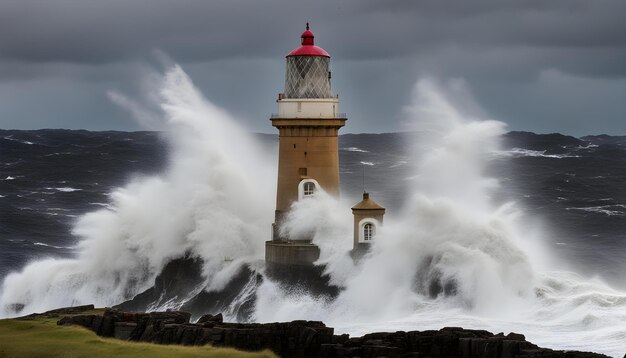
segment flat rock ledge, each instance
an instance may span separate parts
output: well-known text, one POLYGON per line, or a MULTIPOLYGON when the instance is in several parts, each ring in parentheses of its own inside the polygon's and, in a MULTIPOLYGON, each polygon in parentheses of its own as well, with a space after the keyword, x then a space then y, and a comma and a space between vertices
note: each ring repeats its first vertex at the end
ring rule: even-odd
POLYGON ((104 337, 113 337, 124 340, 162 344, 201 345, 210 344, 214 346, 234 348, 249 351, 269 349, 282 357, 362 357, 416 357, 509 358, 522 357, 526 358, 543 357, 557 358, 606 357, 600 354, 570 351, 557 351, 539 347, 525 340, 524 335, 513 333, 495 335, 487 331, 449 327, 438 330, 367 334, 361 337, 350 337, 346 334, 334 336, 334 329, 319 321, 296 321, 280 323, 224 323, 221 314, 202 316, 197 323, 190 323, 190 313, 177 311, 142 313, 131 313, 108 309, 101 315, 78 315, 62 317, 57 325, 77 325, 85 327, 104 337))

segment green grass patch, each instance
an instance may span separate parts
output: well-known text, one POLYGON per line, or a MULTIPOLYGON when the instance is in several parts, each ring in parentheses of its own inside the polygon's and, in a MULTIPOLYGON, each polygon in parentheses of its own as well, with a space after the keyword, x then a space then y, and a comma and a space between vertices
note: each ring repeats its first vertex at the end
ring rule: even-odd
MULTIPOLYGON (((19 357, 65 357, 69 358, 88 357, 148 357, 152 358, 181 357, 277 357, 268 350, 260 352, 245 352, 227 348, 217 348, 209 346, 179 346, 132 342, 100 337, 93 332, 82 327, 72 326, 57 326, 56 323, 59 317, 39 317, 32 319, 10 319, 0 320, 0 358, 19 357)), ((100 312, 86 312, 83 314, 102 313, 100 312)))

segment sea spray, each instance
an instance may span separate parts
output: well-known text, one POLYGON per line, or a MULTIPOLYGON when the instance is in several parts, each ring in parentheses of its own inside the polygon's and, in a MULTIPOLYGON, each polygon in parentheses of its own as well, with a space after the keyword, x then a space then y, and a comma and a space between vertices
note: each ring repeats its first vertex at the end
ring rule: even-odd
POLYGON ((323 189, 318 189, 314 196, 294 203, 285 221, 281 227, 281 235, 294 239, 302 238, 310 240, 320 248, 320 257, 315 264, 324 266, 326 274, 330 276, 330 283, 337 286, 343 286, 345 281, 354 270, 354 262, 349 254, 352 247, 352 239, 353 231, 352 216, 349 203, 345 201, 340 201, 326 193, 323 189))
MULTIPOLYGON (((414 167, 414 174, 405 180, 389 179, 405 184, 405 207, 400 211, 389 211, 370 251, 359 263, 349 257, 352 240, 350 207, 358 198, 335 200, 320 192, 312 198, 295 203, 283 230, 290 235, 310 235, 322 251, 319 261, 332 283, 342 288, 335 300, 281 287, 266 277, 250 276, 224 313, 227 319, 239 318, 238 310, 256 300, 253 318, 259 321, 323 320, 339 333, 362 334, 377 331, 438 329, 447 326, 523 333, 533 342, 554 348, 592 350, 621 357, 626 350, 626 293, 609 288, 599 280, 591 280, 572 273, 551 271, 536 263, 541 256, 550 257, 532 243, 538 233, 530 229, 514 203, 496 203, 493 193, 498 190, 498 182, 484 174, 486 165, 504 128, 501 122, 488 120, 473 102, 460 81, 442 87, 431 81, 419 81, 412 102, 405 110, 413 131, 418 131, 411 144, 417 145, 407 165, 414 167)), ((241 265, 258 263, 272 221, 276 167, 228 115, 203 99, 180 68, 174 67, 162 80, 158 98, 167 125, 166 135, 171 151, 168 169, 161 175, 136 179, 111 194, 110 208, 84 215, 75 226, 79 251, 75 259, 36 261, 5 279, 0 296, 0 315, 9 316, 82 303, 94 303, 100 306, 117 304, 150 286, 167 260, 189 254, 203 259, 206 282, 189 293, 223 288, 241 265)), ((143 114, 141 107, 124 97, 115 96, 135 113, 143 114)), ((180 308, 184 296, 151 309, 180 308)))
MULTIPOLYGON (((533 272, 524 253, 511 241, 516 237, 510 224, 517 215, 508 203, 499 209, 491 206, 490 191, 497 187, 497 181, 484 176, 485 156, 497 149, 499 136, 504 132, 504 123, 490 120, 469 120, 452 105, 430 81, 421 81, 416 88, 416 102, 407 110, 414 119, 418 133, 429 132, 427 145, 421 144, 412 159, 417 174, 408 182, 406 207, 399 213, 388 213, 385 226, 380 229, 371 251, 359 265, 354 265, 349 253, 352 245, 352 218, 349 214, 349 206, 330 198, 323 192, 310 199, 294 204, 283 228, 288 236, 311 236, 321 250, 321 257, 317 264, 323 264, 333 283, 342 286, 343 290, 328 312, 329 319, 340 314, 353 320, 366 316, 378 319, 389 319, 413 313, 418 302, 442 295, 471 310, 501 310, 505 304, 515 305, 520 298, 529 296, 532 292, 533 272)), ((259 313, 264 311, 258 304, 259 313)))
MULTIPOLYGON (((380 315, 385 319, 371 319, 377 305, 369 304, 358 313, 368 316, 368 330, 431 329, 445 325, 496 331, 515 331, 525 333, 531 341, 554 348, 598 351, 620 357, 626 349, 626 294, 607 287, 602 281, 585 279, 573 273, 560 272, 541 243, 538 229, 527 226, 533 222, 523 216, 516 203, 497 203, 493 194, 498 190, 498 182, 485 174, 490 158, 498 154, 500 135, 505 132, 502 122, 489 120, 472 98, 463 81, 454 81, 446 86, 424 79, 416 85, 412 104, 406 108, 410 128, 422 133, 417 138, 424 141, 415 146, 411 162, 416 172, 408 182, 406 207, 392 220, 388 220, 363 267, 336 302, 352 303, 351 311, 359 296, 378 301, 384 311, 380 315), (383 290, 390 289, 387 299, 372 288, 363 292, 368 285, 383 290), (355 285, 355 294, 345 299, 355 285), (386 284, 385 280, 395 280, 395 285, 386 284), (394 274, 381 275, 381 271, 390 271, 394 274), (395 312, 387 307, 396 305, 395 312), (369 277, 379 278, 373 283, 369 277)), ((363 327, 352 323, 341 326, 345 319, 336 321, 339 328, 357 334, 364 331, 363 327)))
POLYGON ((344 201, 338 201, 322 193, 294 205, 283 228, 286 234, 311 237, 321 250, 320 263, 334 284, 341 286, 341 292, 334 301, 284 289, 266 279, 257 290, 255 319, 261 321, 300 319, 322 320, 340 332, 358 335, 374 331, 439 329, 443 326, 462 326, 468 328, 525 333, 531 341, 554 348, 598 351, 620 357, 626 349, 626 294, 611 289, 599 280, 590 281, 572 273, 539 270, 555 269, 548 254, 538 243, 538 229, 528 226, 530 221, 522 215, 517 203, 497 202, 494 195, 499 187, 498 181, 485 175, 489 160, 498 154, 500 137, 506 129, 503 123, 488 119, 472 99, 463 82, 455 81, 446 86, 422 79, 415 87, 413 102, 406 109, 410 129, 415 131, 413 154, 408 163, 416 171, 406 182, 406 201, 401 212, 388 212, 369 253, 356 265, 348 256, 352 241, 351 218, 345 216, 350 206, 344 201))
POLYGON ((507 311, 531 296, 534 283, 534 272, 527 255, 521 248, 525 238, 515 230, 519 213, 512 203, 497 203, 491 198, 499 186, 497 180, 486 175, 486 169, 490 155, 499 149, 500 136, 506 132, 504 123, 489 119, 475 102, 462 81, 453 81, 445 87, 429 80, 421 80, 416 84, 413 103, 405 109, 413 130, 429 134, 420 136, 426 145, 416 146, 413 155, 416 172, 410 183, 409 198, 402 213, 394 236, 400 238, 399 246, 413 248, 416 257, 421 257, 415 280, 417 291, 423 295, 434 297, 442 293, 473 311, 491 311, 496 314, 507 311))
MULTIPOLYGON (((2 285, 0 300, 0 315, 4 317, 83 303, 93 303, 99 306, 110 306, 131 298, 154 283, 154 278, 169 260, 188 254, 202 259, 208 289, 220 289, 244 262, 262 258, 262 243, 269 232, 272 210, 275 166, 246 131, 241 128, 223 111, 204 99, 188 77, 177 65, 163 76, 157 95, 167 130, 165 134, 170 150, 168 169, 161 175, 134 179, 131 183, 112 192, 110 208, 83 215, 72 230, 78 238, 76 259, 45 259, 28 264, 21 272, 8 275, 2 285)), ((135 113, 140 106, 133 103, 135 113)))

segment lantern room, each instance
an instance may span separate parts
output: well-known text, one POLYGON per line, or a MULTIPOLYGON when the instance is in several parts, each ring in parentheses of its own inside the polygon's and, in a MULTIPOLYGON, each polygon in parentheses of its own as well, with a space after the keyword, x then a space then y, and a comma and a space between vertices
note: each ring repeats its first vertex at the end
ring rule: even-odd
POLYGON ((314 44, 314 36, 313 32, 309 30, 309 25, 307 22, 306 29, 301 36, 301 46, 290 52, 286 57, 286 74, 284 98, 331 98, 330 71, 330 55, 323 49, 314 44))

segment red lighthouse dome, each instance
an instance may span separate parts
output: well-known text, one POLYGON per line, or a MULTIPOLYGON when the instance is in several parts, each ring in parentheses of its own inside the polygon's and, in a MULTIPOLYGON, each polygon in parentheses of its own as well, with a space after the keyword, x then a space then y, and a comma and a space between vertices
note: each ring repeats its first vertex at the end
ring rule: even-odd
POLYGON ((326 57, 330 58, 330 55, 322 48, 314 45, 314 36, 313 32, 309 30, 309 23, 307 22, 306 26, 306 30, 302 33, 301 38, 301 46, 291 51, 286 57, 299 56, 317 56, 326 57))

